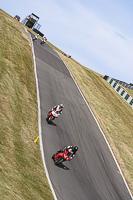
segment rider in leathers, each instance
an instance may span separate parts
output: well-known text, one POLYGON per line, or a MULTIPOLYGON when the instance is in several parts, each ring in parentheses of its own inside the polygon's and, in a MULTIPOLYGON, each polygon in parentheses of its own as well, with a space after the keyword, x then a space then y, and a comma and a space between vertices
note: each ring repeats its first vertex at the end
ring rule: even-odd
POLYGON ((48 112, 55 111, 58 115, 62 114, 63 109, 64 105, 62 104, 60 104, 55 106, 48 112))
POLYGON ((39 34, 35 35, 35 38, 38 39, 39 38, 39 34))
POLYGON ((42 42, 46 43, 47 42, 47 38, 43 36, 42 39, 43 40, 40 42, 44 43, 42 42))
POLYGON ((69 146, 66 146, 61 150, 56 153, 58 153, 67 151, 71 153, 70 158, 71 161, 74 157, 76 153, 77 150, 78 152, 78 147, 77 146, 73 146, 67 145, 69 146))

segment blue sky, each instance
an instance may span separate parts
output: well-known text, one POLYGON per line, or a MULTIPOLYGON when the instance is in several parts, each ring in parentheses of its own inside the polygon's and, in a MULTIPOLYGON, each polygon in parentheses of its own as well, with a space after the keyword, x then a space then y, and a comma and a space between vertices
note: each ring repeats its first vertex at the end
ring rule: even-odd
POLYGON ((40 17, 39 22, 42 26, 40 30, 47 38, 49 42, 50 42, 66 53, 70 55, 77 61, 83 65, 103 75, 108 75, 114 78, 124 81, 128 83, 133 83, 133 0, 69 0, 65 1, 59 0, 37 0, 26 0, 20 1, 16 0, 5 0, 0 3, 2 9, 14 17, 17 13, 21 18, 22 21, 25 17, 33 12, 40 17))

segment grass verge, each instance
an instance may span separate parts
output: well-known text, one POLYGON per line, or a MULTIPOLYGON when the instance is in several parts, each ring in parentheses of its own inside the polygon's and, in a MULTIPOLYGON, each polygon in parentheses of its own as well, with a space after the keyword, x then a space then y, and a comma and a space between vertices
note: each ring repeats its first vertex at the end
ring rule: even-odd
POLYGON ((36 91, 32 53, 30 38, 23 30, 21 24, 6 13, 0 9, 0 27, 1 37, 0 66, 1 94, 0 98, 1 102, 0 111, 0 124, 1 128, 0 141, 0 163, 0 200, 16 200, 20 199, 33 200, 40 199, 50 200, 54 199, 47 180, 42 162, 39 143, 35 144, 33 141, 38 135, 38 115, 36 91))

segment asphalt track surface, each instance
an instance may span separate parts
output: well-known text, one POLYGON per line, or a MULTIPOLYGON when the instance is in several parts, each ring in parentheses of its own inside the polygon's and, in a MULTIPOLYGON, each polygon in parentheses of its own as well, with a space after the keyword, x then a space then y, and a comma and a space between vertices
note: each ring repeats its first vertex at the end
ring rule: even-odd
POLYGON ((40 40, 38 40, 33 42, 35 54, 40 97, 41 119, 42 135, 43 147, 46 164, 51 182, 57 198, 59 200, 131 200, 131 197, 127 188, 119 171, 112 155, 98 126, 70 75, 68 70, 60 58, 54 50, 46 44, 40 46, 40 40), (69 144, 78 146, 79 150, 73 160, 65 162, 59 166, 55 166, 51 157, 58 150, 69 144), (54 123, 50 125, 46 123, 46 116, 49 109, 60 103, 64 103, 64 109, 61 116, 53 121, 54 123))

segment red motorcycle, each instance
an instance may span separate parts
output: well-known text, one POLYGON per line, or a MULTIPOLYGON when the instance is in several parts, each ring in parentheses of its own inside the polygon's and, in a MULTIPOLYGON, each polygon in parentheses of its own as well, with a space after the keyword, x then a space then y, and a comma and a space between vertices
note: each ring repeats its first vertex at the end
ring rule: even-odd
POLYGON ((47 42, 45 40, 44 41, 43 39, 40 43, 41 45, 47 42))
POLYGON ((53 160, 54 160, 54 164, 57 165, 65 161, 69 161, 71 157, 72 153, 66 150, 63 152, 58 152, 52 156, 53 160))
POLYGON ((52 111, 50 110, 47 115, 47 118, 46 119, 48 123, 51 123, 53 119, 54 120, 56 118, 58 118, 58 114, 54 111, 52 111))

